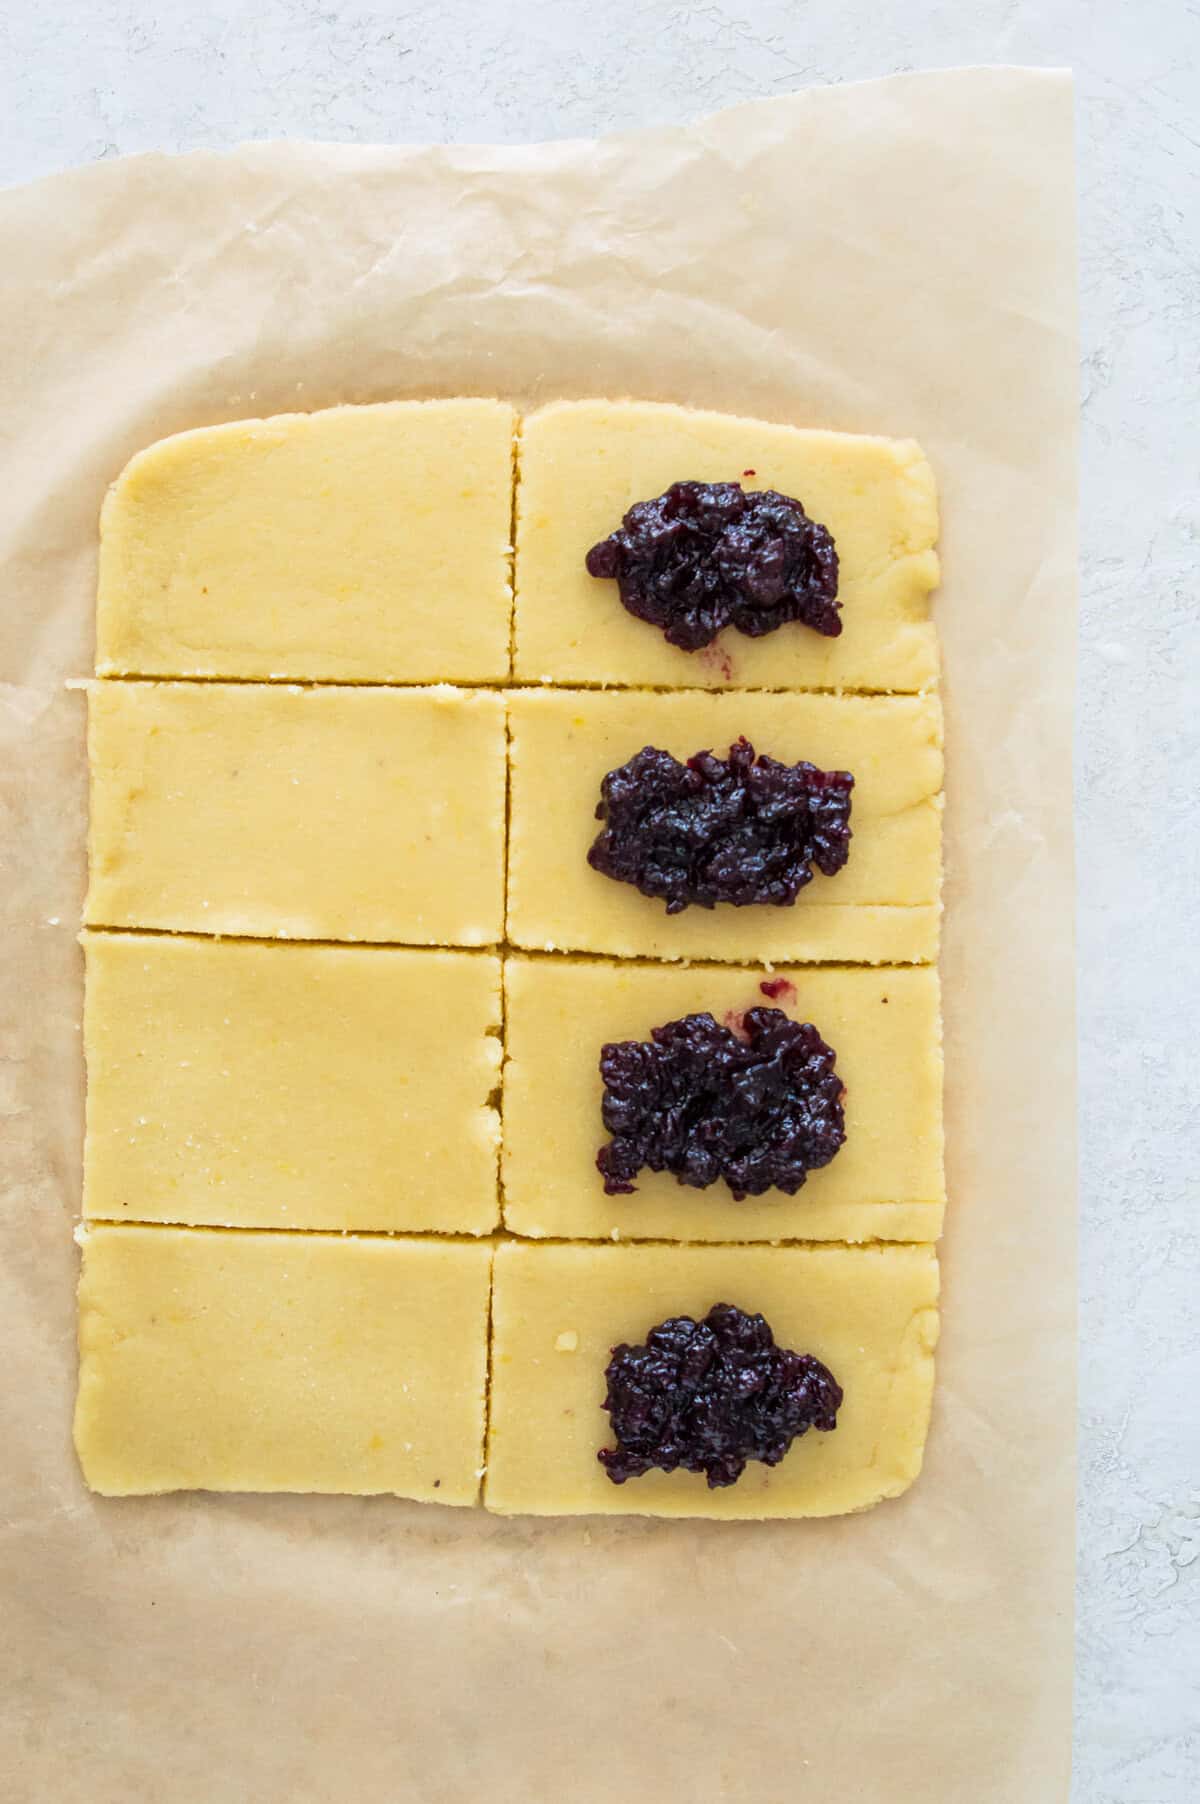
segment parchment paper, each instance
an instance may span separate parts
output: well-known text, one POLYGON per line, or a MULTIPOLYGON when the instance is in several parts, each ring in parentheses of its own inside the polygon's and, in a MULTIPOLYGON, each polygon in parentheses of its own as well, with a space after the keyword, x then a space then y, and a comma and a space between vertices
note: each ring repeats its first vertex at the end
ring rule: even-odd
POLYGON ((1040 1804, 1066 1796, 1072 1565, 1074 1172, 1070 766, 1074 610, 1074 251, 1070 87, 1063 75, 998 69, 905 77, 751 104, 685 129, 521 149, 276 146, 101 165, 0 196, 0 673, 3 677, 0 994, 3 1713, 0 1792, 7 1801, 292 1804, 588 1804, 704 1798, 755 1804, 1040 1804), (290 408, 463 391, 515 397, 632 393, 815 425, 918 436, 942 485, 949 768, 946 981, 950 1206, 939 1388, 925 1475, 905 1498, 857 1519, 763 1526, 512 1520, 381 1500, 187 1496, 114 1503, 85 1493, 69 1445, 81 1128, 79 913, 83 876, 83 705, 61 685, 90 666, 96 518, 106 483, 135 449, 180 427, 290 408))

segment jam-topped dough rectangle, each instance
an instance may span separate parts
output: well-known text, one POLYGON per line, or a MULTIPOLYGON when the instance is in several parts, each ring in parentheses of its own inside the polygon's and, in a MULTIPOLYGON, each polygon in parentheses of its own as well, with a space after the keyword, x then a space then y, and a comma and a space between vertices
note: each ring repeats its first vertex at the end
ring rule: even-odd
POLYGON ((97 671, 103 675, 189 676, 395 682, 502 680, 508 676, 511 602, 509 569, 515 416, 509 405, 491 399, 453 399, 343 407, 200 428, 160 441, 139 453, 116 480, 102 510, 97 619, 97 671))
POLYGON ((920 1471, 930 1413, 938 1322, 937 1257, 929 1247, 571 1246, 508 1242, 497 1248, 492 1305, 492 1358, 485 1504, 500 1513, 561 1514, 599 1513, 731 1519, 828 1516, 862 1509, 907 1490, 920 1471), (653 1469, 615 1484, 597 1458, 598 1450, 620 1445, 605 1409, 606 1371, 614 1347, 644 1345, 650 1330, 677 1317, 700 1321, 719 1303, 765 1317, 778 1346, 822 1361, 844 1394, 832 1432, 809 1427, 773 1467, 751 1457, 737 1482, 710 1490, 703 1471, 653 1469))
POLYGON ((85 1477, 92 1490, 115 1496, 186 1490, 387 1494, 452 1504, 473 1504, 478 1498, 484 1428, 491 1242, 99 1225, 80 1230, 83 1261, 79 1293, 80 1371, 73 1433, 85 1477))
POLYGON ((492 1101, 500 1066, 500 962, 488 953, 222 941, 169 935, 87 933, 84 1033, 88 1078, 83 1210, 86 1218, 240 1227, 488 1234, 498 1226, 498 1116, 492 1101))
POLYGON ((704 958, 738 962, 926 963, 936 959, 940 908, 942 721, 937 697, 876 697, 731 693, 540 690, 511 694, 508 934, 516 947, 671 959, 704 958), (590 867, 587 854, 601 828, 595 814, 605 776, 651 745, 684 762, 702 749, 724 758, 742 735, 760 756, 853 773, 848 860, 832 877, 816 873, 792 905, 692 906, 668 916, 665 902, 590 867))
POLYGON ((463 946, 492 944, 502 938, 505 787, 504 699, 497 692, 437 688, 297 687, 259 684, 101 682, 89 687, 89 751, 91 767, 90 883, 85 914, 87 924, 268 937, 463 946))
POLYGON ((518 679, 533 682, 917 692, 935 683, 940 663, 929 598, 938 581, 936 488, 930 467, 915 442, 811 430, 648 402, 591 400, 556 403, 522 421, 518 452, 515 669, 518 679), (841 633, 833 638, 795 621, 755 638, 730 625, 701 650, 681 650, 660 628, 624 609, 614 580, 588 575, 588 550, 618 529, 631 506, 653 500, 680 483, 739 484, 745 492, 775 491, 795 501, 831 535, 837 556, 841 633))
MULTIPOLYGON (((505 962, 507 1052, 503 1102, 505 1226, 521 1236, 579 1239, 715 1241, 820 1240, 933 1241, 940 1234, 945 1200, 941 1103, 942 1064, 938 980, 934 968, 861 969, 676 967, 518 956, 505 962), (638 1170, 633 1194, 606 1194, 596 1152, 612 1143, 601 1117, 606 1088, 600 1069, 601 1049, 609 1043, 650 1043, 652 1030, 699 1013, 710 1014, 727 1035, 743 1033, 745 1016, 751 1009, 772 1009, 813 1027, 835 1055, 835 1073, 843 1085, 844 1140, 825 1166, 811 1169, 795 1196, 776 1188, 737 1201, 723 1177, 701 1189, 681 1184, 670 1171, 638 1170)), ((677 1105, 676 1075, 662 1080, 677 1105)))

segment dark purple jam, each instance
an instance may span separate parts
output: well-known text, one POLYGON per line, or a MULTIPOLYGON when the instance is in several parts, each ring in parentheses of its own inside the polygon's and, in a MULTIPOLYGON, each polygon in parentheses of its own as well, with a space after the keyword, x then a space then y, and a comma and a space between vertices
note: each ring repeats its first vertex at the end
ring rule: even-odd
POLYGON ((596 1162, 608 1194, 630 1194, 640 1169, 672 1172, 680 1184, 701 1189, 723 1180, 737 1202, 775 1188, 793 1196, 804 1184, 808 1172, 828 1165, 845 1141, 842 1082, 835 1069, 835 1054, 811 1024, 800 1024, 778 1009, 758 1007, 743 1015, 743 1038, 707 1013, 697 1013, 653 1029, 650 1042, 630 1041, 603 1045, 599 1068, 605 1086, 601 1116, 612 1141, 598 1151, 596 1162))
POLYGON ((682 764, 667 752, 648 746, 603 779, 596 817, 606 824, 588 852, 588 861, 597 872, 634 886, 645 896, 666 901, 668 915, 692 906, 790 905, 818 870, 831 877, 845 865, 849 853, 852 774, 822 771, 807 761, 787 766, 767 756, 757 757, 744 737, 731 747, 727 761, 703 750, 682 764))
POLYGON ((630 613, 661 629, 669 642, 689 652, 705 647, 728 625, 753 638, 795 621, 829 637, 841 634, 837 552, 827 528, 809 519, 800 501, 773 491, 744 491, 738 483, 682 481, 655 499, 635 504, 624 514, 622 527, 590 549, 586 562, 590 576, 617 581, 621 602, 630 613))
POLYGON ((773 1333, 761 1314, 749 1315, 731 1304, 717 1303, 700 1323, 686 1316, 667 1320, 650 1331, 643 1346, 617 1345, 606 1371, 608 1386, 605 1400, 617 1446, 597 1453, 610 1479, 617 1485, 651 1470, 704 1472, 710 1489, 735 1484, 751 1458, 773 1467, 783 1459, 794 1440, 810 1429, 833 1432, 844 1394, 830 1371, 814 1356, 776 1347, 773 1333))

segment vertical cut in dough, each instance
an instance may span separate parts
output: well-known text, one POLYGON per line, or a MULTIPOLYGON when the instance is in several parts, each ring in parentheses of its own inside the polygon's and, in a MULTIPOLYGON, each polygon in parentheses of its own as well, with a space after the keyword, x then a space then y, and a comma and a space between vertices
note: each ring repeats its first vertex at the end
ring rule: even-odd
POLYGON ((937 698, 545 690, 514 693, 508 698, 512 738, 508 908, 509 938, 520 948, 676 959, 706 958, 735 962, 925 963, 936 959, 940 907, 942 720, 937 698), (817 873, 792 906, 696 907, 668 917, 664 904, 591 869, 586 854, 600 828, 594 815, 604 775, 650 744, 684 760, 703 748, 723 756, 742 734, 762 753, 788 764, 800 760, 855 774, 847 865, 832 878, 817 873))
POLYGON ((81 1230, 80 1365, 74 1439, 88 1484, 105 1495, 131 1495, 179 1490, 383 1493, 458 1505, 477 1502, 483 1433, 491 1243, 95 1225, 81 1230))
POLYGON ((570 1246, 508 1242, 497 1248, 492 1309, 492 1363, 488 1464, 484 1502, 502 1513, 563 1514, 598 1513, 737 1519, 824 1516, 859 1510, 905 1491, 920 1471, 930 1413, 938 1319, 937 1257, 930 1247, 570 1246), (710 1491, 702 1474, 654 1471, 617 1486, 596 1460, 597 1449, 615 1444, 603 1404, 606 1366, 614 1345, 643 1343, 650 1328, 675 1315, 701 1317, 718 1301, 765 1315, 779 1345, 818 1356, 831 1370, 846 1394, 835 1431, 805 1433, 774 1469, 752 1461, 734 1486, 710 1491))
POLYGON ((455 399, 346 407, 198 428, 158 442, 137 455, 114 484, 103 507, 97 618, 97 670, 102 675, 212 676, 377 682, 490 681, 508 676, 511 603, 509 570, 515 415, 509 405, 489 399, 455 399))
POLYGON ((89 686, 91 810, 88 924, 269 937, 463 946, 494 944, 502 937, 505 786, 504 698, 496 692, 437 688, 291 687, 252 684, 100 682, 89 686))
POLYGON ((85 1031, 88 1081, 83 1213, 89 1218, 239 1227, 488 1234, 498 1226, 498 1113, 490 1101, 500 1065, 500 964, 489 953, 273 944, 156 935, 87 933, 85 1031))
POLYGON ((554 404, 522 421, 518 454, 516 597, 516 674, 521 681, 703 687, 821 688, 916 692, 935 683, 940 663, 928 602, 938 579, 936 490, 929 464, 913 441, 809 430, 655 403, 592 400, 554 404), (588 548, 615 530, 631 504, 654 498, 678 481, 740 482, 747 489, 774 489, 796 498, 834 536, 840 564, 841 635, 831 639, 793 624, 756 640, 729 629, 701 652, 688 653, 668 644, 659 630, 625 612, 614 582, 591 579, 584 566, 588 548))
POLYGON ((503 1105, 505 1226, 519 1235, 571 1239, 668 1239, 689 1241, 862 1240, 933 1241, 940 1233, 945 1201, 941 1109, 942 1059, 937 972, 930 968, 778 970, 674 966, 515 957, 505 963, 507 1042, 503 1105), (608 1139, 600 1114, 604 1087, 597 1067, 606 1041, 649 1040, 653 1028, 693 1013, 708 1012, 721 1022, 755 1007, 781 1009, 796 1020, 810 1021, 837 1053, 837 1071, 845 1086, 846 1141, 826 1168, 814 1171, 794 1198, 776 1190, 736 1203, 723 1181, 701 1190, 681 1186, 670 1173, 639 1172, 634 1195, 607 1196, 594 1158, 608 1139), (759 986, 774 978, 777 995, 768 998, 759 986))

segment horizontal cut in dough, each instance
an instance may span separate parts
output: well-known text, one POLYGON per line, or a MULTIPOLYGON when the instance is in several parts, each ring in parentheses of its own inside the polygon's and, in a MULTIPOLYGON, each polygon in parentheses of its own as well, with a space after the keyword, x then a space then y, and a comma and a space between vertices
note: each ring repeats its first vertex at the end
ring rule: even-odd
POLYGON ((486 1505, 500 1512, 543 1514, 603 1513, 747 1519, 833 1515, 861 1509, 904 1491, 919 1473, 929 1418, 938 1323, 936 1255, 928 1247, 568 1246, 508 1242, 497 1249, 492 1310, 493 1345, 486 1505), (648 1330, 672 1315, 702 1316, 718 1301, 765 1315, 780 1344, 821 1358, 846 1394, 835 1431, 805 1433, 775 1469, 752 1461, 734 1486, 710 1491, 702 1474, 653 1472, 614 1486, 596 1459, 597 1449, 614 1444, 603 1402, 609 1352, 619 1342, 642 1343, 648 1330))
POLYGON ((747 970, 515 957, 505 964, 507 1047, 503 1105, 505 1224, 518 1235, 572 1239, 674 1239, 690 1241, 836 1240, 934 1241, 940 1232, 944 1206, 941 1105, 942 1062, 937 973, 932 968, 747 970), (670 1173, 640 1172, 633 1195, 606 1196, 594 1156, 608 1139, 601 1117, 603 1085, 597 1066, 602 1045, 611 1040, 649 1040, 652 1028, 703 1010, 722 1022, 753 1007, 773 1007, 814 1025, 836 1051, 838 1072, 846 1086, 846 1141, 828 1166, 812 1173, 794 1198, 777 1191, 735 1202, 723 1181, 701 1191, 680 1185, 670 1173), (792 985, 792 992, 768 998, 759 986, 772 977, 792 985))
POLYGON ((936 959, 940 904, 942 720, 937 698, 544 690, 513 693, 508 699, 512 737, 508 936, 517 947, 676 959, 692 957, 744 962, 924 963, 936 959), (599 829, 595 814, 603 776, 650 744, 684 759, 705 748, 724 756, 740 734, 759 752, 788 763, 806 759, 823 768, 849 769, 854 775, 849 862, 832 879, 816 874, 792 907, 692 908, 668 917, 664 903, 590 869, 586 854, 599 829))
POLYGON ((500 961, 484 953, 270 944, 155 935, 85 934, 87 970, 85 1033, 88 1082, 83 1214, 92 1218, 242 1227, 488 1234, 498 1226, 498 1114, 488 1100, 499 1079, 500 961))
POLYGON ((89 924, 268 937, 470 946, 497 943, 502 936, 505 781, 504 699, 493 691, 335 687, 307 688, 247 684, 102 682, 89 688, 91 798, 89 924))
POLYGON ((591 400, 555 404, 525 419, 520 430, 516 583, 516 675, 523 681, 705 687, 832 688, 914 692, 932 685, 938 674, 937 644, 928 601, 938 580, 936 491, 930 466, 913 441, 807 430, 661 404, 591 400), (630 615, 621 604, 615 582, 590 578, 584 564, 589 547, 616 529, 631 504, 654 498, 678 480, 739 481, 747 489, 774 489, 800 500, 810 516, 833 533, 840 563, 841 636, 829 639, 802 625, 788 625, 756 641, 729 628, 709 647, 691 654, 668 644, 660 630, 630 615))
POLYGON ((386 1493, 445 1504, 476 1502, 484 1425, 487 1320, 492 1244, 486 1241, 412 1240, 134 1226, 95 1226, 81 1230, 80 1365, 74 1439, 88 1484, 108 1496, 184 1490, 386 1493))
POLYGON ((103 675, 217 676, 379 682, 488 681, 508 676, 511 603, 509 557, 515 416, 511 407, 493 399, 455 399, 339 408, 200 428, 155 443, 133 459, 111 489, 102 512, 97 621, 97 669, 103 675))

